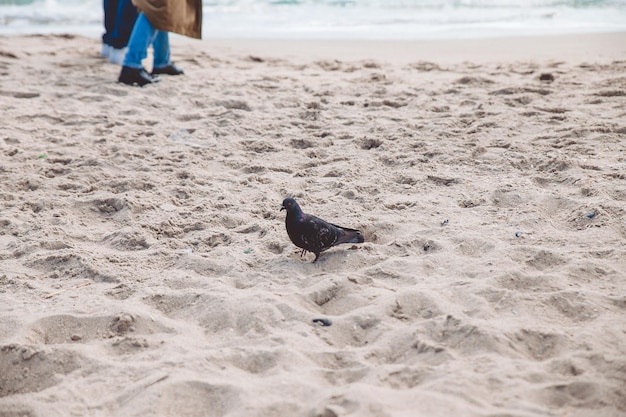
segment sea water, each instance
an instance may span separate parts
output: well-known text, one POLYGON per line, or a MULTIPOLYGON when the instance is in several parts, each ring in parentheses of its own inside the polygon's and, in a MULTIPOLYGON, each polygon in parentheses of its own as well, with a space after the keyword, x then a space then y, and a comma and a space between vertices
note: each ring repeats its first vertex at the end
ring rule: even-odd
MULTIPOLYGON (((514 36, 626 31, 626 0, 203 0, 203 38, 343 39, 410 39, 514 36)), ((0 0, 0 35, 66 33, 97 37, 103 33, 103 13, 102 0, 0 0)))

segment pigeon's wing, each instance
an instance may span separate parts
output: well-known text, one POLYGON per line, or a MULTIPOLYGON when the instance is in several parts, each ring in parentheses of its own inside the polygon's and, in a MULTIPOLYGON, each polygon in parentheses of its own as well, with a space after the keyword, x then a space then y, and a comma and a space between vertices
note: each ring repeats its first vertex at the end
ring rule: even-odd
POLYGON ((360 231, 355 229, 339 226, 312 215, 306 215, 306 233, 303 233, 303 238, 312 249, 306 249, 313 252, 320 252, 326 250, 335 245, 346 243, 364 243, 364 238, 360 231))
POLYGON ((301 231, 300 235, 301 239, 304 244, 303 248, 314 253, 318 254, 334 245, 340 236, 340 229, 334 225, 312 215, 305 215, 304 220, 301 224, 301 231))
POLYGON ((317 241, 320 252, 321 251, 325 250, 335 245, 338 241, 342 234, 341 229, 338 227, 321 219, 317 218, 315 223, 317 228, 317 241))

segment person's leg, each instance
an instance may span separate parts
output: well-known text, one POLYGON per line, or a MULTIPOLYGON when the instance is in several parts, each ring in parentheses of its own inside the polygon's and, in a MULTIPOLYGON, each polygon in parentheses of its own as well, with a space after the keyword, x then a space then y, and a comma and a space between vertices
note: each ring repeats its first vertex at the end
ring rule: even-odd
POLYGON ((150 23, 145 14, 140 13, 133 28, 128 44, 128 49, 125 58, 123 62, 123 66, 133 68, 143 68, 142 62, 147 56, 147 49, 153 42, 158 32, 150 23))
POLYGON ((153 43, 154 57, 153 69, 152 74, 180 75, 185 74, 183 70, 175 65, 171 60, 171 53, 169 41, 169 33, 167 32, 159 31, 153 43))
POLYGON ((110 38, 113 31, 115 27, 115 21, 117 13, 118 5, 118 0, 103 0, 104 22, 105 33, 103 35, 102 39, 104 44, 111 44, 110 38))
POLYGON ((157 34, 157 32, 150 23, 144 14, 140 13, 136 21, 128 43, 128 48, 123 63, 122 70, 117 81, 130 85, 137 85, 141 86, 155 82, 160 81, 160 77, 148 74, 143 67, 142 62, 147 57, 147 49, 153 42, 157 34))
POLYGON ((104 22, 104 26, 105 32, 102 37, 102 49, 101 56, 107 58, 109 54, 111 47, 112 42, 112 38, 115 27, 115 21, 117 13, 118 5, 118 0, 103 0, 104 22))
POLYGON ((171 64, 170 57, 171 53, 170 51, 169 36, 168 32, 161 31, 157 31, 157 35, 154 39, 153 45, 154 59, 153 68, 162 68, 167 66, 171 64))
POLYGON ((120 0, 117 13, 117 17, 115 21, 114 39, 112 45, 114 48, 121 49, 127 47, 136 19, 137 21, 138 13, 137 8, 133 5, 131 0, 120 0))
POLYGON ((126 52, 126 48, 136 20, 138 15, 138 12, 131 0, 119 0, 117 15, 115 22, 115 28, 112 34, 111 51, 110 49, 109 58, 110 62, 119 65, 123 64, 126 52))

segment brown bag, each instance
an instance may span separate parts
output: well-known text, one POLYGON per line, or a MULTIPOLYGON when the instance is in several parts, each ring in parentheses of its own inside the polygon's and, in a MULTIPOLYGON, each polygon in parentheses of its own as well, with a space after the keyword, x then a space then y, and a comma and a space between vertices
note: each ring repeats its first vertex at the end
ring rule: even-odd
POLYGON ((154 28, 163 31, 171 32, 194 38, 200 39, 202 30, 202 0, 132 0, 133 4, 142 12, 144 13, 154 28))

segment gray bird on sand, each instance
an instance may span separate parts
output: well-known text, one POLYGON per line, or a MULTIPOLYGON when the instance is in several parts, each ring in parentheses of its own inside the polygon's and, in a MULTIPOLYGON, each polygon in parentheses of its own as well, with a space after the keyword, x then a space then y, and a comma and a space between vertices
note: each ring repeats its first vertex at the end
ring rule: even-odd
POLYGON ((286 218, 285 223, 287 232, 291 241, 298 247, 302 249, 301 256, 303 256, 307 251, 315 254, 315 258, 313 262, 316 262, 322 252, 336 245, 347 243, 364 243, 364 238, 359 230, 338 226, 325 221, 315 216, 304 213, 294 198, 287 198, 283 200, 281 211, 286 209, 286 218))

